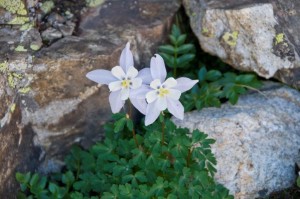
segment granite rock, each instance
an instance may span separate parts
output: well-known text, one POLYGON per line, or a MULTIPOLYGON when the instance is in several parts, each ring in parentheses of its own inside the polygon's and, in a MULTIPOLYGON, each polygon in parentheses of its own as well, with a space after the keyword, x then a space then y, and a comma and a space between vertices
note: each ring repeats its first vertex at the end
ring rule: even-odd
POLYGON ((186 114, 183 121, 174 118, 175 123, 179 126, 191 129, 198 129, 216 140, 216 143, 211 146, 217 160, 217 172, 215 177, 217 181, 229 189, 236 199, 252 199, 258 197, 266 197, 269 193, 283 189, 292 186, 295 181, 296 176, 295 169, 295 164, 299 163, 300 135, 300 92, 279 84, 269 83, 261 89, 261 93, 253 92, 241 96, 237 104, 233 106, 228 103, 223 104, 220 108, 205 108, 200 111, 196 111, 186 114))
POLYGON ((202 48, 207 52, 217 56, 238 70, 247 71, 252 71, 265 78, 275 78, 283 82, 296 88, 300 88, 300 61, 299 57, 300 51, 299 27, 300 23, 300 16, 298 12, 300 6, 300 2, 295 0, 286 1, 280 0, 265 0, 261 1, 257 0, 226 0, 222 1, 214 0, 184 0, 183 3, 191 22, 191 26, 200 43, 202 48))

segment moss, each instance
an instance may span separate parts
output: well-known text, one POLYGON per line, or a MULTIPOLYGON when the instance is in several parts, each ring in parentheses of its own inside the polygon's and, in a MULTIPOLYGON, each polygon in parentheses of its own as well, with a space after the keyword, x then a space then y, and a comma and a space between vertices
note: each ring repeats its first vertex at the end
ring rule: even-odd
POLYGON ((87 6, 92 7, 96 7, 104 3, 106 1, 104 0, 86 0, 86 2, 87 6))
POLYGON ((30 87, 24 87, 20 89, 19 88, 19 93, 23 94, 27 94, 31 89, 30 87))
POLYGON ((23 47, 25 46, 20 45, 16 47, 15 50, 15 51, 20 52, 25 52, 28 50, 23 47))
POLYGON ((14 102, 10 107, 10 112, 13 113, 14 112, 16 108, 16 104, 14 102))
POLYGON ((284 40, 284 36, 285 38, 284 33, 280 33, 276 35, 275 40, 275 45, 276 45, 283 42, 284 40))
POLYGON ((40 7, 42 11, 46 14, 50 12, 54 7, 55 6, 54 2, 50 0, 51 1, 47 1, 43 2, 41 7, 40 7))
POLYGON ((223 36, 222 38, 229 46, 234 47, 236 46, 239 33, 238 31, 235 31, 231 33, 230 32, 226 32, 223 36))

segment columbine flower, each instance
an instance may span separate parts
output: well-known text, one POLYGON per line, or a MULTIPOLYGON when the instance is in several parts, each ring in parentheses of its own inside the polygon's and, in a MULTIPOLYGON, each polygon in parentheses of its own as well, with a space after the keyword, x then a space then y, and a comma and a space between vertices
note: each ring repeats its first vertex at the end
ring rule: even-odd
POLYGON ((138 78, 139 72, 133 67, 133 56, 130 50, 130 43, 128 42, 122 52, 120 58, 119 62, 120 66, 113 67, 111 71, 100 69, 89 72, 86 76, 87 78, 100 84, 107 84, 111 92, 109 98, 110 105, 113 113, 119 112, 122 107, 127 99, 129 98, 134 106, 143 113, 145 108, 145 104, 141 100, 134 98, 134 96, 130 94, 131 90, 139 88, 142 84, 144 76, 144 71, 138 78))
MULTIPOLYGON (((179 101, 182 92, 184 92, 192 88, 199 80, 193 80, 184 77, 176 79, 171 77, 166 80, 165 81, 167 74, 164 62, 160 55, 156 54, 155 56, 151 58, 150 67, 150 71, 152 78, 150 85, 150 87, 144 86, 139 89, 139 93, 146 93, 146 99, 148 103, 146 110, 146 114, 145 123, 146 126, 154 122, 158 118, 160 113, 166 109, 168 109, 170 113, 179 119, 183 119, 184 115, 184 109, 182 105, 179 101)), ((137 94, 134 95, 138 96, 137 94)))

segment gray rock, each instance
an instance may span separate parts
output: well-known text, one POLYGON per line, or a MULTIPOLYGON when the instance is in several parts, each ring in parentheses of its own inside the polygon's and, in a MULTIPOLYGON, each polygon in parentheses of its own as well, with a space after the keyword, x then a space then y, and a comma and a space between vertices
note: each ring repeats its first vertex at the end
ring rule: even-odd
POLYGON ((201 45, 205 51, 217 56, 237 69, 245 71, 254 71, 259 75, 266 78, 270 78, 274 77, 283 82, 300 89, 300 61, 299 57, 300 49, 299 29, 300 25, 300 18, 297 13, 300 7, 299 1, 293 0, 289 1, 277 0, 265 0, 261 1, 255 0, 243 0, 239 1, 233 0, 226 0, 222 1, 216 0, 184 0, 184 6, 190 18, 192 28, 198 38, 201 45))
POLYGON ((264 197, 271 192, 283 189, 293 185, 296 176, 295 171, 295 163, 299 161, 300 135, 300 95, 299 91, 277 84, 270 84, 262 89, 262 93, 250 93, 240 97, 238 104, 234 106, 227 103, 220 108, 206 108, 200 111, 196 111, 186 114, 183 121, 174 119, 177 125, 191 129, 198 129, 216 140, 216 143, 212 147, 217 160, 217 169, 216 180, 226 186, 235 197, 237 199, 252 199, 259 196, 264 197))
MULTIPOLYGON (((59 169, 64 155, 68 152, 70 146, 76 143, 86 147, 100 139, 102 135, 102 125, 111 119, 111 112, 108 101, 108 88, 96 84, 85 77, 86 73, 95 69, 110 69, 118 64, 120 54, 126 43, 130 41, 135 60, 135 66, 141 68, 149 65, 149 60, 157 50, 157 46, 166 38, 173 17, 180 5, 177 1, 121 1, 106 1, 101 7, 89 8, 82 14, 77 36, 66 36, 53 43, 48 47, 43 47, 37 52, 28 51, 24 52, 8 51, 3 54, 3 58, 7 58, 7 62, 0 61, 0 76, 0 160, 1 164, 0 173, 0 198, 14 198, 19 186, 14 179, 15 171, 41 171, 45 173, 59 169)), ((0 33, 4 32, 7 38, 16 43, 20 40, 18 31, 9 37, 10 29, 5 30, 0 29, 0 33)), ((6 42, 5 38, 0 37, 1 44, 6 42)))
POLYGON ((41 34, 43 41, 46 41, 51 43, 56 40, 62 38, 63 34, 58 30, 54 28, 50 27, 48 28, 41 33, 41 34))
POLYGON ((67 36, 71 36, 73 33, 75 29, 76 24, 73 22, 69 21, 68 20, 66 24, 57 24, 57 26, 60 31, 63 35, 64 37, 67 36))

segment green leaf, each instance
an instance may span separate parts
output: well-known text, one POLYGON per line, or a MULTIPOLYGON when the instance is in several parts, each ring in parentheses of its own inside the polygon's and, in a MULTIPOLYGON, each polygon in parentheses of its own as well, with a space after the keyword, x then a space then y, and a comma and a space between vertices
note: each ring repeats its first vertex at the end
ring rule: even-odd
POLYGON ((175 36, 171 35, 169 35, 169 39, 170 39, 172 45, 176 46, 177 44, 177 40, 175 36))
POLYGON ((127 121, 128 120, 124 117, 125 118, 122 118, 117 121, 116 121, 114 125, 115 125, 114 132, 119 132, 123 130, 125 125, 127 121))
POLYGON ((184 34, 180 35, 177 39, 177 45, 180 46, 183 44, 184 44, 185 41, 187 36, 186 34, 184 34))
POLYGON ((297 182, 297 186, 300 187, 300 177, 298 175, 297 182))
POLYGON ((211 81, 217 81, 221 76, 222 78, 222 75, 220 71, 216 70, 211 70, 209 71, 208 71, 205 77, 206 80, 211 81))
POLYGON ((180 31, 179 27, 174 24, 173 23, 172 29, 172 33, 171 34, 176 38, 177 38, 181 35, 181 31, 180 31))
POLYGON ((177 58, 177 66, 178 68, 182 68, 184 67, 192 61, 194 60, 195 56, 195 54, 185 54, 177 58))
POLYGON ((198 78, 200 83, 201 83, 206 80, 207 69, 204 67, 202 67, 198 72, 198 78))
POLYGON ((126 124, 127 128, 131 131, 133 131, 134 125, 133 126, 133 121, 131 119, 127 119, 127 123, 126 124))
POLYGON ((160 52, 168 54, 173 55, 174 54, 176 50, 173 46, 169 45, 163 45, 159 47, 159 51, 162 51, 160 52))
POLYGON ((183 44, 185 45, 180 45, 182 46, 178 47, 177 53, 180 54, 184 54, 190 52, 194 47, 194 45, 192 44, 183 44))
POLYGON ((36 186, 38 182, 39 178, 39 175, 38 174, 34 174, 31 178, 30 183, 29 182, 30 186, 36 186))

